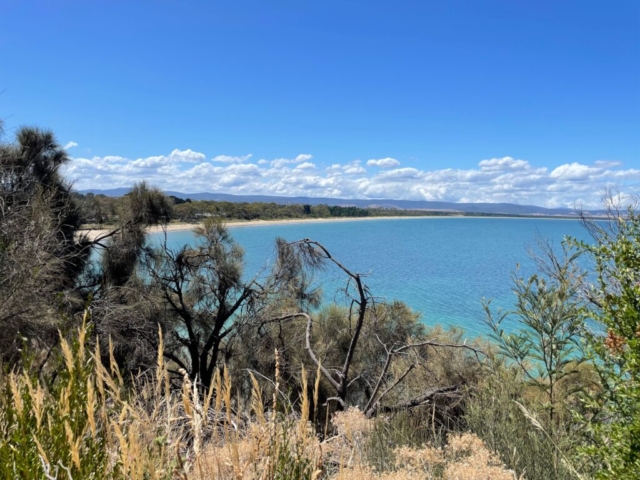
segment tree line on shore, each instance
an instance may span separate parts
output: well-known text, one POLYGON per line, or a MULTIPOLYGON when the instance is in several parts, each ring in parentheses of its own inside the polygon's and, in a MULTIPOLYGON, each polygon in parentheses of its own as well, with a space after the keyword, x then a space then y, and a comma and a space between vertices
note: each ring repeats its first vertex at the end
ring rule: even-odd
POLYGON ((494 335, 492 341, 463 341, 463 332, 424 325, 418 315, 400 301, 382 302, 368 289, 366 278, 314 240, 276 241, 276 261, 268 272, 244 272, 243 252, 222 222, 227 219, 377 215, 377 210, 346 207, 177 201, 143 182, 119 199, 74 193, 60 170, 70 160, 50 132, 23 127, 13 140, 0 143, 0 349, 4 369, 0 381, 0 474, 9 478, 210 478, 216 467, 219 478, 337 478, 356 474, 364 478, 462 478, 487 468, 495 478, 514 473, 519 478, 637 478, 640 464, 640 215, 610 202, 609 222, 584 220, 594 242, 588 243, 567 239, 560 253, 541 241, 538 273, 527 279, 514 275, 515 309, 499 313, 486 304, 486 321, 494 335), (167 221, 200 219, 192 245, 148 244, 144 229, 167 221), (344 286, 324 305, 313 272, 331 268, 344 277, 344 286), (110 226, 95 239, 81 233, 81 224, 94 221, 110 226), (504 331, 507 317, 520 326, 513 332, 504 331), (133 423, 148 419, 147 432, 134 429, 133 423), (478 464, 464 474, 461 465, 471 459, 478 464), (253 476, 248 463, 265 467, 253 476), (487 451, 483 458, 473 457, 475 451, 487 451))
MULTIPOLYGON (((173 205, 170 218, 175 221, 188 222, 199 222, 207 218, 213 217, 227 221, 232 220, 237 221, 319 218, 350 218, 396 216, 417 216, 450 215, 452 212, 416 210, 407 210, 392 208, 378 208, 372 207, 362 208, 354 206, 294 204, 282 204, 271 202, 237 202, 182 199, 174 196, 168 196, 173 205)), ((112 197, 100 194, 72 192, 72 196, 78 207, 78 213, 83 224, 100 225, 114 225, 118 223, 119 216, 122 209, 122 204, 126 203, 126 195, 122 197, 112 197)))

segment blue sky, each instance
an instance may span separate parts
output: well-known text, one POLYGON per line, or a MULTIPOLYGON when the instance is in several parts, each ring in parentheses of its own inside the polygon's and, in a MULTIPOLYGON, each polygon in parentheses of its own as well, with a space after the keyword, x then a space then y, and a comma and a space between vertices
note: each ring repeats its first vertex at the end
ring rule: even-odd
POLYGON ((66 174, 81 188, 124 187, 143 177, 171 190, 290 195, 425 199, 457 201, 508 201, 552 206, 597 203, 603 187, 617 184, 627 193, 640 193, 640 1, 386 1, 135 1, 44 1, 6 0, 0 4, 0 112, 8 138, 18 125, 33 124, 53 129, 74 159, 66 174))

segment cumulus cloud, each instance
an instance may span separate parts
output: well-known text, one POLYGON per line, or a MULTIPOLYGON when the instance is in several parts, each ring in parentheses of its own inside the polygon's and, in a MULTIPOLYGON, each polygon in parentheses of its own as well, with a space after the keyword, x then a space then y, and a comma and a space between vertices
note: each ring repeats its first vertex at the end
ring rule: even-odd
POLYGON ((365 174, 366 170, 362 167, 359 165, 348 165, 350 166, 345 166, 345 168, 343 168, 344 173, 350 175, 358 175, 365 174))
POLYGON ((594 162, 594 166, 597 167, 606 168, 610 168, 617 167, 622 165, 622 162, 617 161, 605 160, 598 160, 594 162))
POLYGON ((486 160, 479 161, 479 166, 482 170, 489 171, 512 170, 525 169, 529 167, 529 162, 524 160, 517 160, 511 157, 507 156, 502 158, 494 158, 486 160))
MULTIPOLYGON (((206 157, 204 154, 187 149, 188 150, 181 150, 175 149, 168 155, 164 155, 142 158, 131 162, 130 165, 134 167, 147 168, 153 168, 165 165, 187 163, 200 163, 204 161, 206 157)), ((120 161, 124 160, 119 157, 120 161)))
POLYGON ((331 177, 345 175, 353 176, 354 175, 361 175, 366 174, 366 170, 360 165, 360 160, 356 160, 349 163, 343 165, 341 164, 333 164, 325 169, 327 177, 331 177))
POLYGON ((64 151, 65 150, 69 150, 68 149, 76 147, 79 145, 78 143, 73 141, 69 141, 68 143, 63 146, 64 151))
POLYGON ((398 180, 403 179, 417 179, 421 177, 423 173, 419 170, 414 168, 402 168, 398 169, 395 169, 383 172, 381 172, 378 176, 379 179, 394 179, 398 180))
POLYGON ((271 161, 270 164, 273 168, 278 168, 276 169, 282 168, 289 164, 293 164, 306 162, 314 157, 309 154, 299 154, 295 158, 289 159, 291 158, 279 158, 271 161))
POLYGON ((312 159, 314 157, 310 154, 300 154, 295 157, 294 162, 304 162, 312 159))
POLYGON ((592 179, 601 174, 604 170, 599 167, 591 167, 574 162, 572 163, 559 166, 550 173, 550 177, 558 179, 569 180, 585 180, 592 179))
POLYGON ((367 161, 367 166, 374 166, 382 168, 391 168, 399 166, 400 162, 393 158, 388 157, 380 159, 371 159, 367 161))
POLYGON ((126 187, 137 181, 144 179, 164 189, 189 193, 206 191, 227 193, 295 196, 299 195, 350 198, 425 200, 460 202, 504 202, 555 207, 572 207, 579 201, 586 208, 600 207, 602 189, 614 185, 619 186, 625 194, 640 194, 640 169, 624 168, 620 162, 600 161, 592 163, 567 162, 547 168, 522 159, 510 157, 492 158, 479 161, 476 168, 462 169, 451 168, 431 170, 403 167, 393 158, 369 160, 366 165, 381 168, 368 173, 359 160, 343 163, 323 164, 311 161, 312 155, 304 153, 293 157, 253 160, 251 155, 234 157, 225 155, 208 157, 198 151, 177 149, 168 154, 134 159, 118 156, 75 158, 65 167, 66 176, 73 181, 77 189, 126 187))
POLYGON ((171 162, 181 162, 198 163, 204 161, 206 157, 203 153, 195 152, 189 149, 183 150, 174 149, 169 156, 171 162))
POLYGON ((316 167, 316 165, 314 163, 310 162, 305 162, 296 166, 297 171, 298 170, 302 170, 315 169, 316 167))
POLYGON ((218 155, 212 159, 212 161, 224 163, 242 163, 248 161, 252 156, 252 154, 246 154, 248 155, 240 156, 218 155))

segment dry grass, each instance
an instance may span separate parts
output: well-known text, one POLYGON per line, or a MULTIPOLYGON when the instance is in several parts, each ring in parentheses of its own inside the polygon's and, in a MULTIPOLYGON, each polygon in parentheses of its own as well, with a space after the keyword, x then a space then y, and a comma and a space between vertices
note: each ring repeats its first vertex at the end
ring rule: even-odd
MULTIPOLYGON (((312 423, 305 420, 314 417, 307 394, 307 373, 302 369, 303 387, 300 394, 300 411, 294 413, 277 390, 272 399, 264 399, 259 382, 251 376, 253 391, 249 409, 241 410, 234 398, 233 380, 226 369, 217 373, 210 391, 202 392, 184 375, 181 390, 171 387, 168 368, 160 354, 155 375, 136 379, 133 388, 125 386, 114 361, 107 369, 95 358, 101 358, 98 348, 91 353, 86 350, 85 329, 81 329, 77 339, 70 343, 61 338, 64 371, 53 386, 46 387, 41 381, 24 373, 10 373, 2 375, 0 399, 0 475, 4 478, 44 478, 51 480, 97 478, 161 480, 166 479, 198 480, 211 479, 399 479, 514 479, 514 474, 506 469, 475 435, 452 436, 444 448, 429 446, 391 448, 394 461, 383 471, 376 471, 367 460, 371 436, 376 434, 375 423, 386 419, 369 419, 355 407, 335 414, 326 427, 330 434, 323 440, 316 434, 312 423)), ((317 372, 313 372, 314 392, 318 391, 317 372)), ((279 383, 277 368, 275 383, 279 383)))

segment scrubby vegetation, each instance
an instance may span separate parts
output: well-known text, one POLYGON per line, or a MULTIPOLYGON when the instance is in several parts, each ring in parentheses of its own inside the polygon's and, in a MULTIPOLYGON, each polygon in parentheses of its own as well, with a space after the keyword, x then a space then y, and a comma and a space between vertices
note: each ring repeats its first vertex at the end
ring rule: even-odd
MULTIPOLYGON (((171 195, 168 199, 173 203, 172 220, 179 222, 197 223, 211 217, 227 221, 275 220, 298 219, 329 218, 350 218, 400 216, 427 216, 450 215, 456 212, 416 210, 408 210, 393 208, 372 207, 362 208, 354 206, 293 204, 284 204, 261 202, 237 202, 182 199, 171 195)), ((99 225, 108 226, 117 223, 121 209, 121 204, 126 201, 127 194, 123 197, 111 197, 101 194, 72 192, 72 196, 79 208, 80 217, 84 225, 99 225)))
POLYGON ((418 478, 497 479, 512 479, 513 475, 503 468, 500 460, 473 433, 452 434, 445 446, 421 445, 413 448, 405 443, 413 434, 397 419, 370 419, 356 407, 333 413, 324 440, 316 433, 312 419, 318 414, 312 406, 318 403, 320 371, 309 374, 301 369, 301 388, 296 408, 280 389, 279 352, 275 351, 276 372, 269 392, 264 392, 255 376, 249 375, 249 397, 241 401, 239 397, 240 387, 228 369, 217 370, 209 389, 202 393, 185 372, 179 387, 173 386, 169 368, 161 353, 153 370, 124 381, 111 349, 105 366, 98 342, 94 351, 89 350, 90 327, 84 322, 70 344, 62 337, 58 358, 53 362, 61 371, 55 383, 47 384, 23 371, 4 375, 0 400, 2 415, 0 453, 2 478, 108 478, 195 479, 226 478, 261 479, 366 478, 375 479, 418 478), (386 458, 381 471, 374 467, 381 449, 386 458))
MULTIPOLYGON (((503 313, 486 304, 487 322, 494 335, 491 341, 463 341, 463 332, 421 324, 418 315, 401 302, 379 303, 361 275, 310 238, 294 242, 276 241, 277 259, 272 269, 247 277, 243 271, 243 252, 224 227, 222 212, 206 216, 195 231, 195 244, 177 248, 147 243, 145 227, 170 221, 181 206, 144 183, 116 202, 73 194, 59 171, 69 159, 49 132, 22 128, 14 141, 0 144, 0 345, 3 369, 0 378, 0 473, 3 478, 83 479, 88 478, 179 479, 230 478, 245 479, 398 478, 493 479, 638 478, 640 466, 640 215, 612 204, 608 223, 585 220, 594 242, 584 244, 568 238, 561 253, 542 243, 539 272, 530 278, 514 277, 515 310, 503 313), (344 276, 344 287, 327 306, 311 280, 315 271, 330 268, 344 276), (112 228, 92 240, 80 232, 82 220, 103 221, 106 214, 112 228), (501 328, 505 317, 515 318, 522 329, 509 333, 501 328)), ((314 207, 302 209, 302 215, 313 215, 314 207)))
MULTIPOLYGON (((174 196, 168 196, 173 205, 171 221, 182 223, 201 223, 204 219, 212 217, 228 222, 319 219, 332 218, 398 217, 443 216, 488 217, 529 217, 533 215, 509 214, 495 214, 479 212, 467 212, 443 210, 413 210, 379 206, 364 208, 346 205, 335 205, 283 204, 271 202, 240 202, 184 199, 174 196)), ((77 205, 83 228, 104 228, 118 223, 122 203, 126 201, 127 194, 122 197, 112 197, 102 194, 72 192, 72 197, 77 205)), ((533 217, 541 218, 540 214, 533 217)), ((348 199, 343 202, 348 204, 348 199)))

